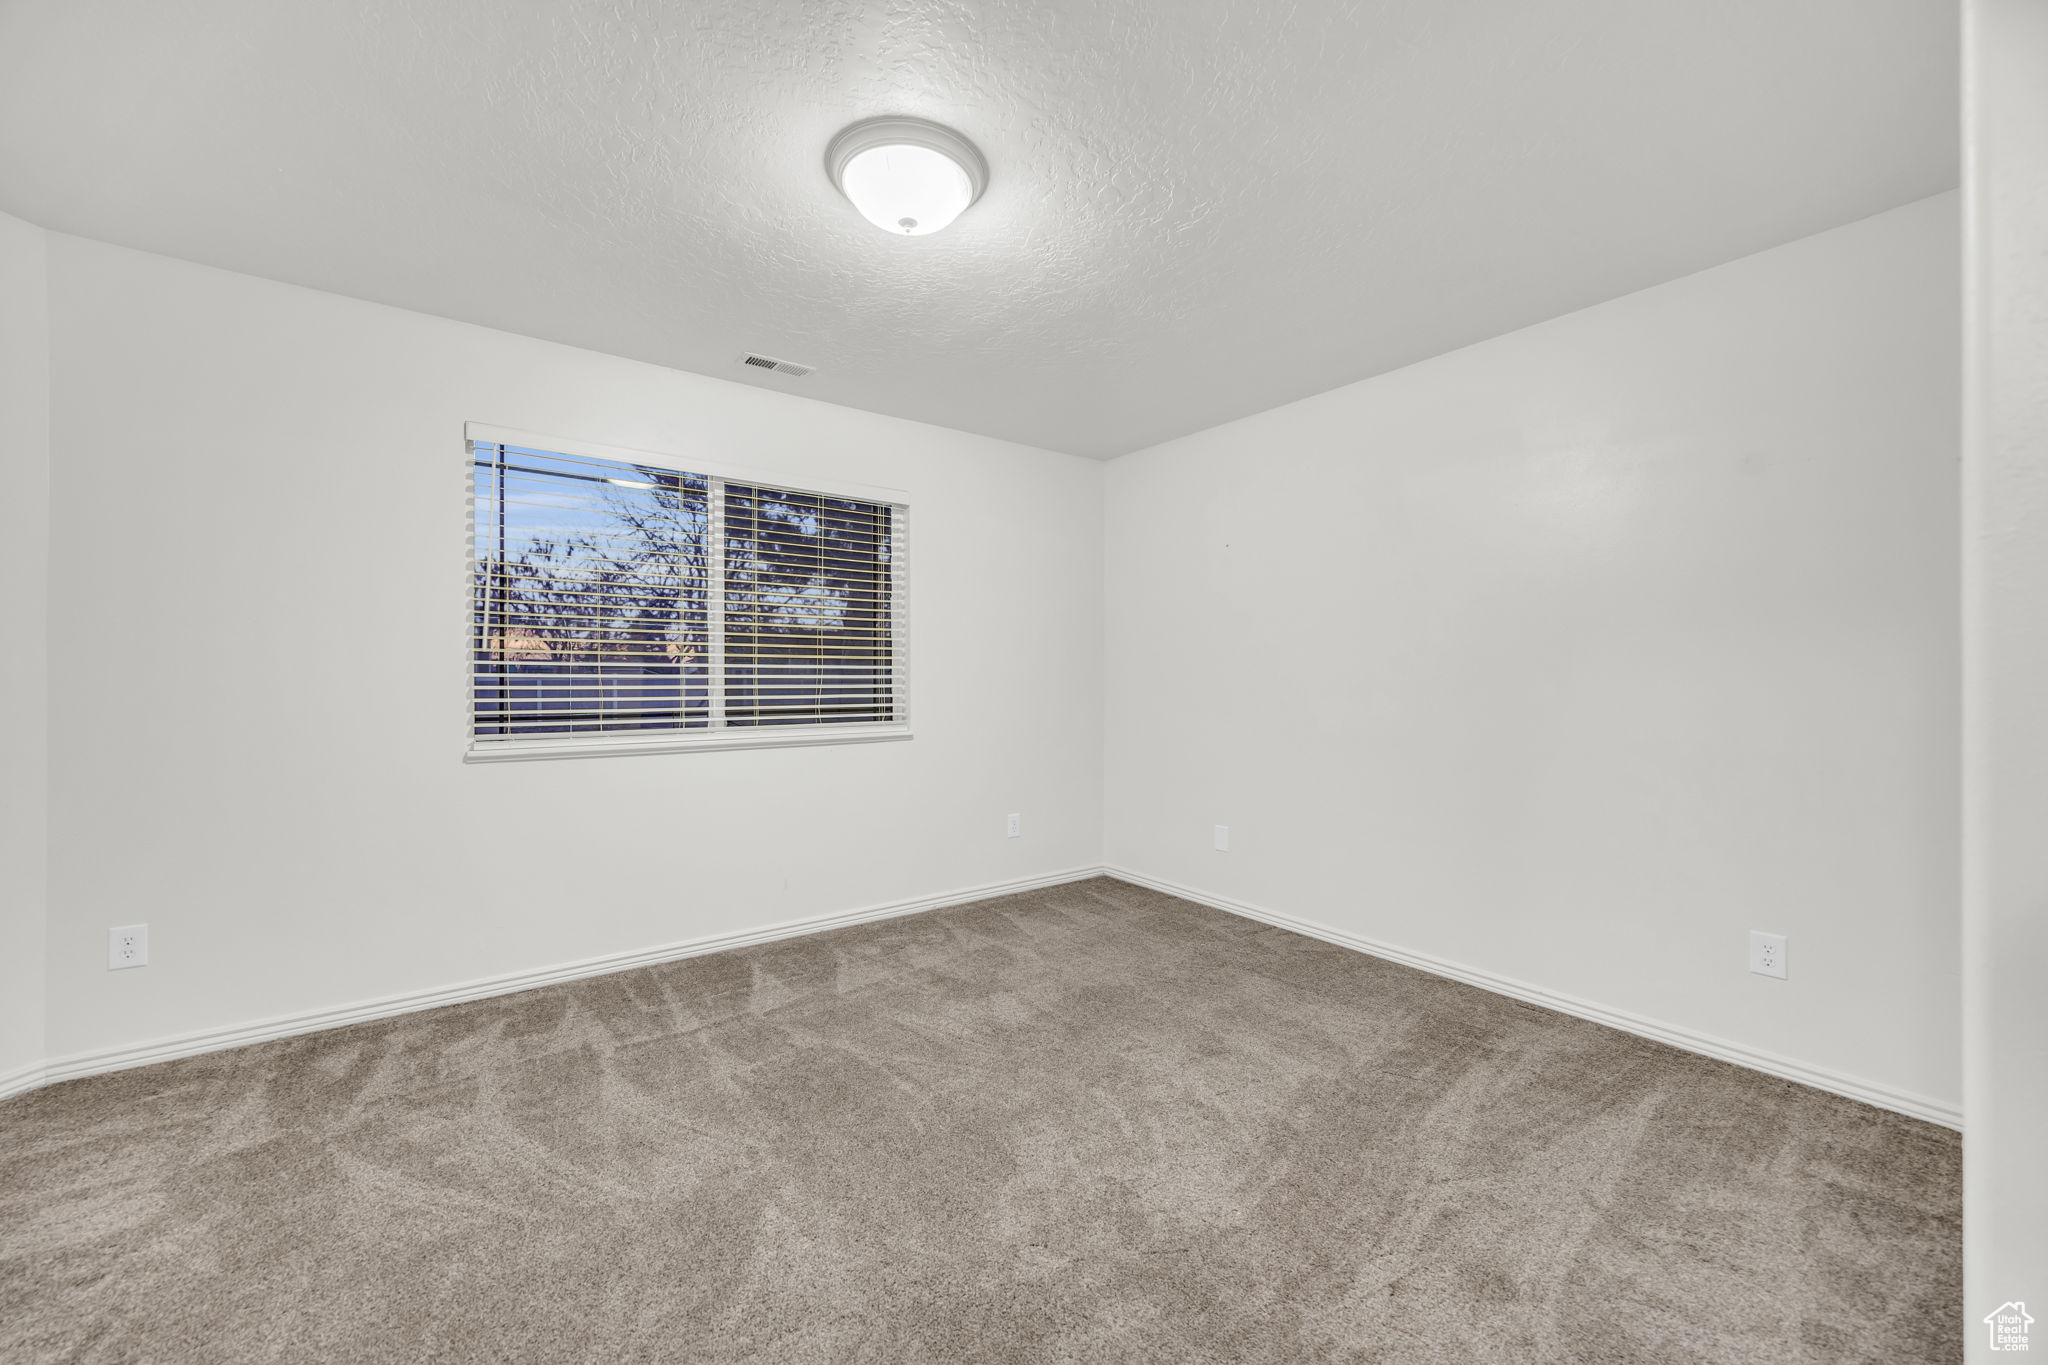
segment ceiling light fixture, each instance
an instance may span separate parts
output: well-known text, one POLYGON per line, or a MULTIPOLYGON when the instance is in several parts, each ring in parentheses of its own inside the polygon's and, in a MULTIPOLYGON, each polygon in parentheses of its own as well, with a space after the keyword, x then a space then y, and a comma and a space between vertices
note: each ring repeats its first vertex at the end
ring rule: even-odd
POLYGON ((988 164, 974 145, 952 130, 926 120, 904 117, 878 117, 855 123, 836 135, 827 148, 826 166, 832 182, 871 223, 895 235, 925 235, 942 230, 978 199, 988 184, 988 164))

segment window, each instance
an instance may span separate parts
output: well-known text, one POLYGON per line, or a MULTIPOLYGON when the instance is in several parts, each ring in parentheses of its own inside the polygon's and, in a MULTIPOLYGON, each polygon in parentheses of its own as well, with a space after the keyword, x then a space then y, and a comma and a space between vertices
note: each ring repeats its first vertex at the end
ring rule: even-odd
POLYGON ((535 757, 904 738, 909 734, 902 662, 903 557, 906 507, 883 490, 801 490, 742 476, 680 470, 652 456, 514 435, 472 425, 468 445, 472 489, 470 757, 535 757))

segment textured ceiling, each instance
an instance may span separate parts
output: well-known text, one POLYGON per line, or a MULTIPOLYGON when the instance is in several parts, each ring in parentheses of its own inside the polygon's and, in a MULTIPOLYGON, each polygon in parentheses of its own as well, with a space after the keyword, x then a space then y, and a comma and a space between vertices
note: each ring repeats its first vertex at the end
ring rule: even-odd
POLYGON ((1077 453, 1109 456, 1293 399, 1943 190, 1957 181, 1956 7, 1941 0, 1265 0, 404 0, 0 0, 0 209, 68 232, 709 374, 1077 453), (993 178, 985 198, 945 234, 902 240, 873 230, 828 185, 822 149, 842 124, 884 112, 921 114, 959 127, 987 152, 993 178), (819 366, 801 381, 736 368, 746 348, 819 366))

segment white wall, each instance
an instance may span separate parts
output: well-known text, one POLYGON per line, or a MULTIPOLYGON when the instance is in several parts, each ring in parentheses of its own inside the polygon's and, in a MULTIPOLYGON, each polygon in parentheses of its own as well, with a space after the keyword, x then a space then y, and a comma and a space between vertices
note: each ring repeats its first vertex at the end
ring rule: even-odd
MULTIPOLYGON (((1956 1097, 1956 197, 1945 196, 1113 463, 1083 461, 50 235, 50 524, 7 537, 13 554, 48 546, 51 710, 48 969, 47 1051, 56 1058, 818 914, 1082 867, 1102 858, 1141 872, 1953 1105, 1956 1097), (770 475, 903 485, 915 501, 915 740, 908 744, 490 765, 459 762, 465 419, 755 465, 770 475), (1747 928, 1790 933, 1793 978, 1772 983, 1741 969, 1747 928), (150 968, 107 973, 104 929, 136 919, 154 926, 150 968), (1002 838, 1006 811, 1025 813, 1027 838, 1002 838), (1208 848, 1216 822, 1233 826, 1231 853, 1208 848)), ((40 273, 42 236, 26 228, 0 245, 40 273)))
POLYGON ((57 1056, 1100 862, 1100 464, 52 235, 52 774, 49 1052, 57 1056), (466 419, 749 465, 777 477, 853 480, 908 489, 913 506, 913 740, 906 743, 479 765, 462 764, 466 419), (107 972, 105 928, 132 920, 153 926, 150 967, 107 972), (1023 813, 1026 837, 1005 839, 1004 814, 1023 813))
POLYGON ((0 712, 10 719, 0 731, 0 1093, 11 1075, 40 1064, 44 1049, 44 945, 47 748, 46 631, 49 448, 48 399, 49 356, 45 234, 40 228, 0 214, 0 586, 0 712))
POLYGON ((1113 865, 1953 1105, 1958 1098, 1957 198, 1948 194, 1111 463, 1107 486, 1106 851, 1113 865), (1789 934, 1788 981, 1746 972, 1750 928, 1789 934), (1212 851, 1214 824, 1231 826, 1231 852, 1212 851))
POLYGON ((2048 1338, 2048 1034, 2048 7, 2037 0, 1970 0, 1965 6, 1965 165, 1967 290, 1964 539, 1966 1112, 1965 1217, 1966 1320, 1972 1360, 1996 1360, 1981 1318, 2010 1299, 2033 1304, 2035 1351, 2048 1338))

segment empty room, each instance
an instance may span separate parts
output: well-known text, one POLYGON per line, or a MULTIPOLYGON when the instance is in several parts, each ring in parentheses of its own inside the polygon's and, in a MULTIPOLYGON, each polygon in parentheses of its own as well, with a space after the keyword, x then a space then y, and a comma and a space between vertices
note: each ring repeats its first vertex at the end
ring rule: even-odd
POLYGON ((2047 1332, 2048 1128, 2048 0, 0 0, 0 963, 0 1360, 12 1365, 1233 1363, 1687 1365, 1996 1360, 2047 1332))

